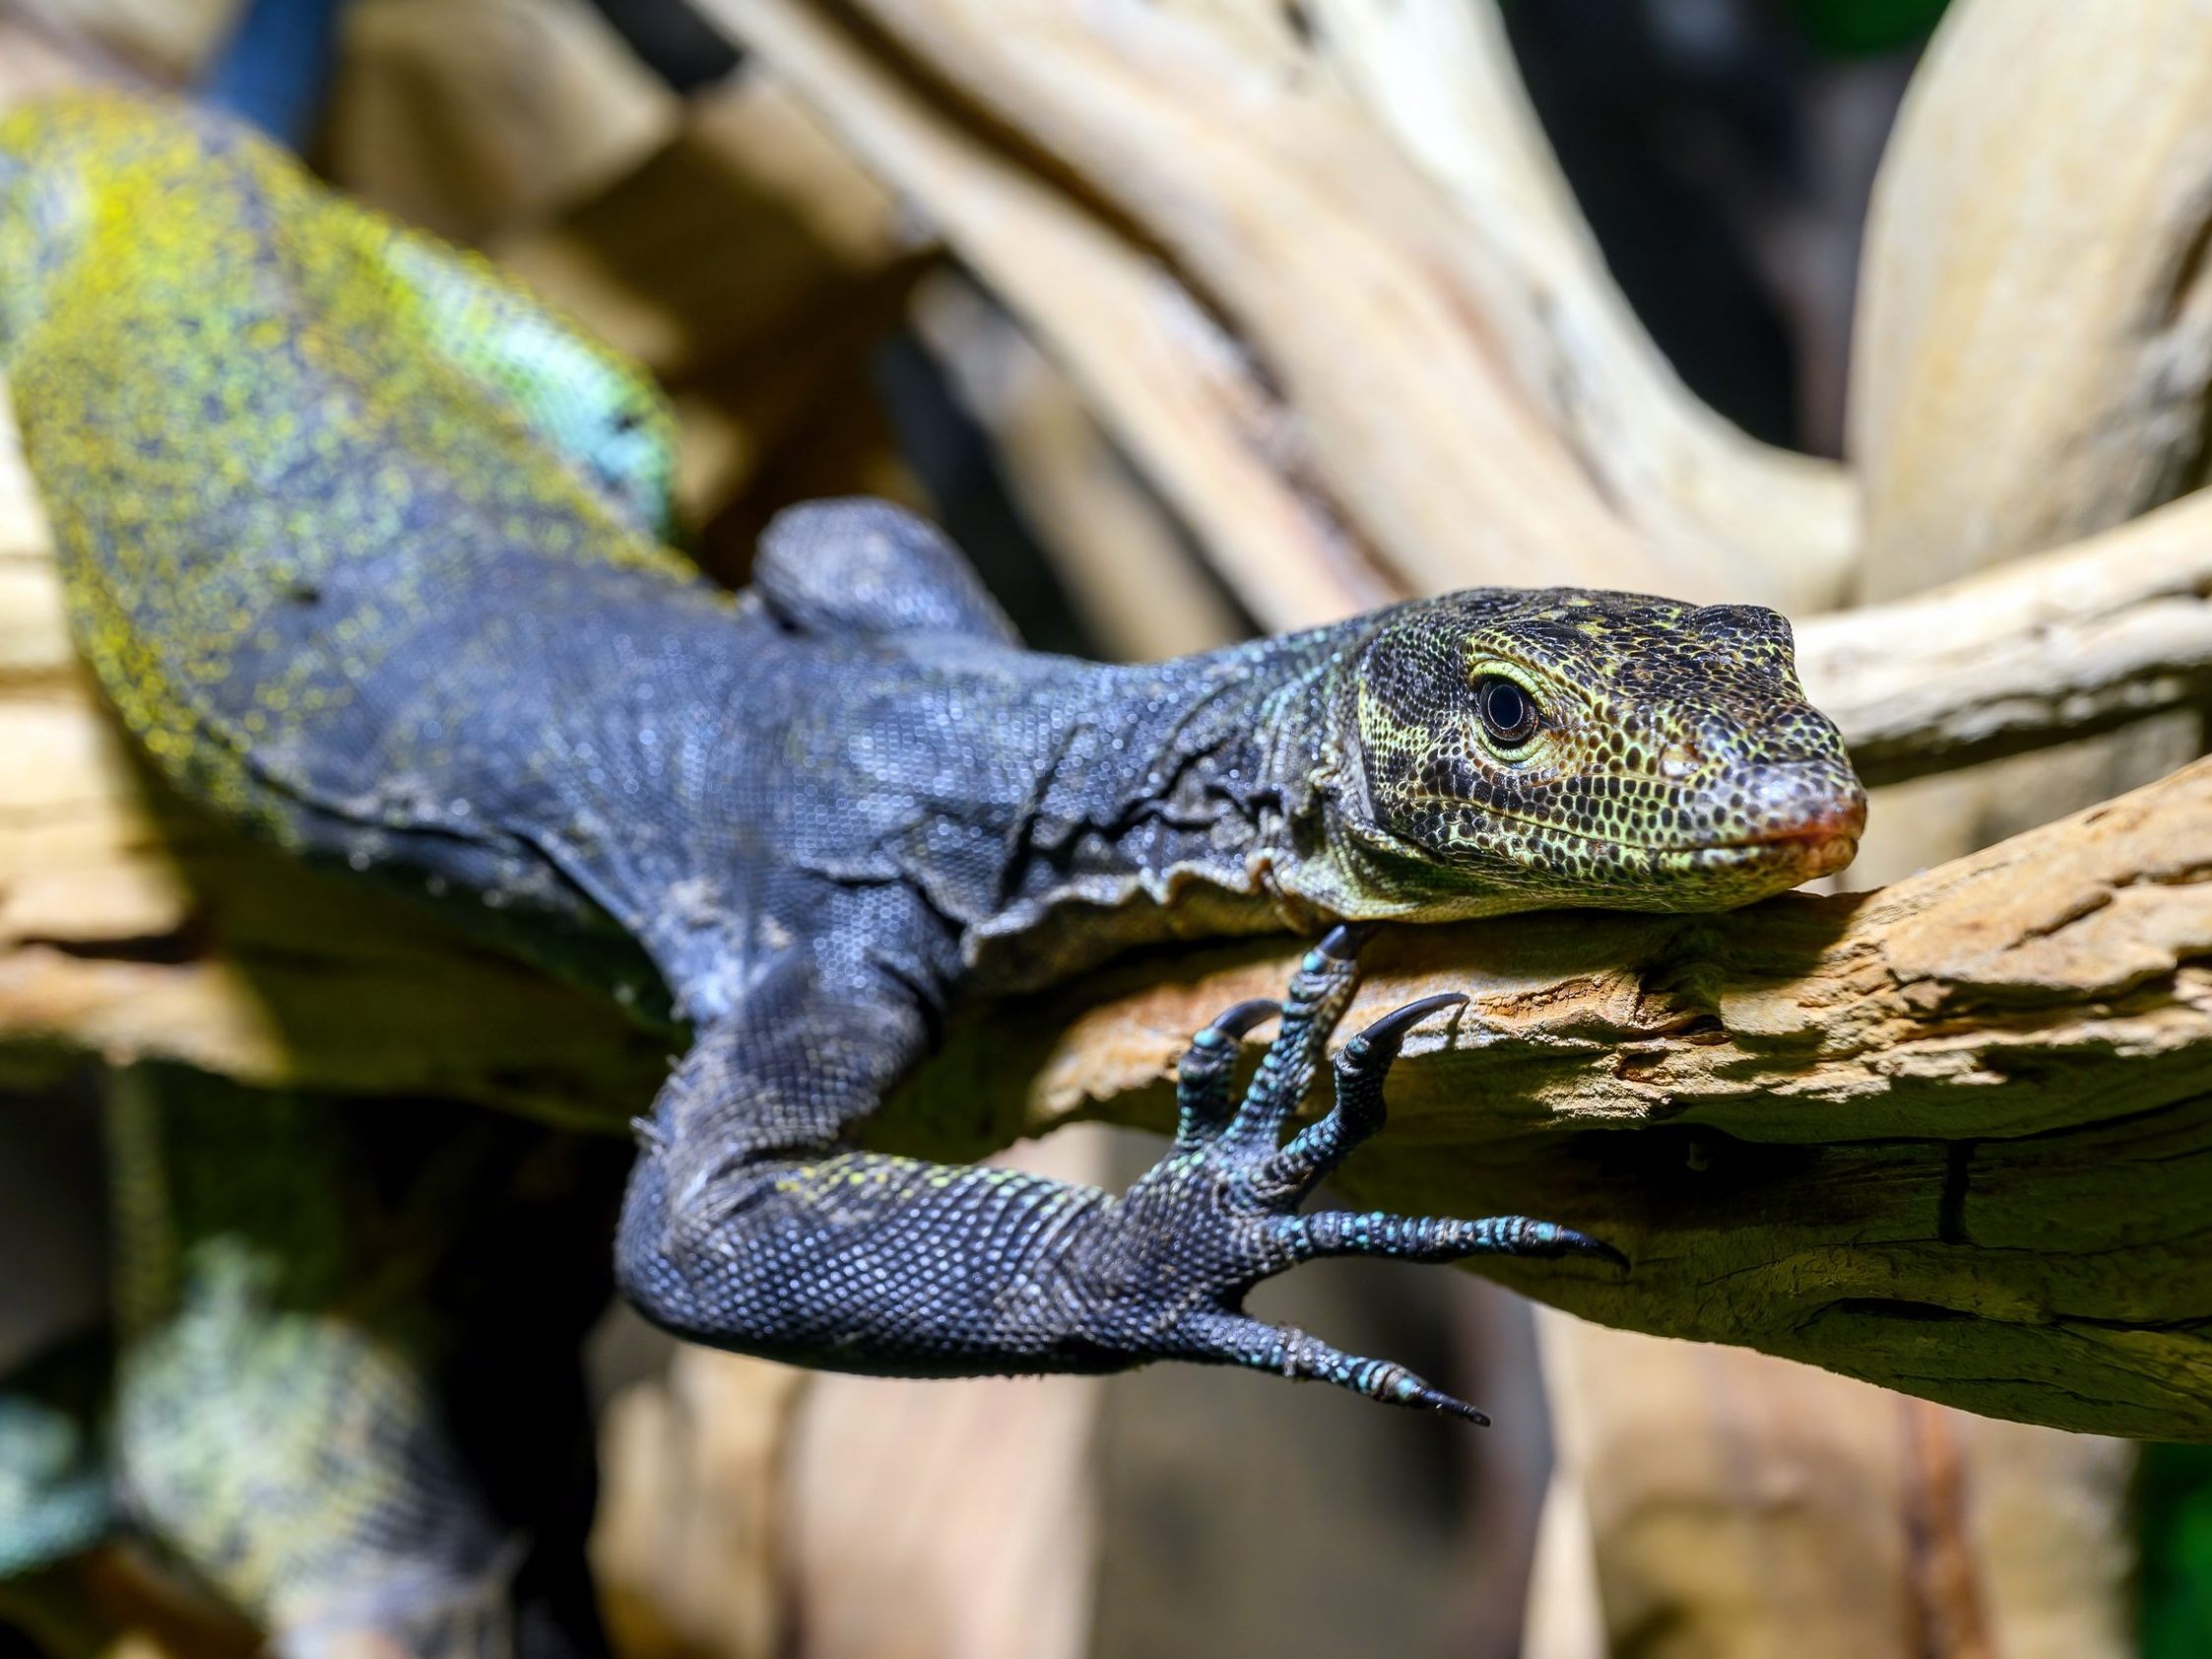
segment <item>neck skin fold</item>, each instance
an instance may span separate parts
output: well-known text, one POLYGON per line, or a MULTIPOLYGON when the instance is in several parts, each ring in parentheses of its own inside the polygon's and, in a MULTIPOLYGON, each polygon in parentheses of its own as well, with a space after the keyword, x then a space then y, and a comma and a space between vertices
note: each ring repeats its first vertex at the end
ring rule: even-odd
POLYGON ((970 930, 969 956, 994 979, 1016 984, 1044 983, 1122 950, 1149 943, 1319 925, 1334 915, 1310 896, 1334 887, 1309 878, 1332 863, 1327 823, 1338 763, 1339 686, 1371 623, 1354 621, 1165 663, 1096 670, 1041 764, 1035 800, 1012 847, 999 913, 970 930))

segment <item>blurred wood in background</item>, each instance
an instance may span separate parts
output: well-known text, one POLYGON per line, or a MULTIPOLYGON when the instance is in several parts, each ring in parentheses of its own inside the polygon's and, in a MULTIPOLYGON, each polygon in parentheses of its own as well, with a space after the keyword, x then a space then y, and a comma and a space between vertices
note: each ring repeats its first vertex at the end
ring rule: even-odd
MULTIPOLYGON (((1854 474, 1751 444, 1688 396, 1611 285, 1529 110, 1490 8, 1206 0, 1082 11, 973 0, 710 0, 754 52, 753 74, 682 109, 644 81, 581 4, 360 0, 327 152, 338 174, 403 212, 488 245, 667 379, 686 416, 683 490, 711 569, 740 580, 755 526, 783 499, 859 488, 923 498, 874 392, 885 333, 911 328, 997 449, 997 469, 1098 641, 1130 657, 1194 648, 1251 618, 1273 628, 1339 614, 1393 594, 1475 583, 1578 581, 1781 604, 1800 617, 1805 678, 1878 773, 1903 778, 2203 702, 2212 656, 2198 503, 2079 542, 2198 481, 2206 365, 2197 267, 2206 209, 2201 8, 2150 0, 2132 32, 2050 0, 1958 5, 1892 151, 1869 246, 1853 398, 1854 474), (2062 542, 2079 544, 1922 602, 1814 623, 1848 589, 1884 599, 2062 542)), ((1532 1638, 1538 1651, 1767 1651, 1826 1629, 1931 1654, 2114 1652, 2122 1634, 2124 1449, 1972 1420, 1735 1351, 1718 1354, 1546 1320, 1551 1381, 1565 1436, 1532 1638)), ((507 1055, 532 1054, 529 1106, 562 1112, 640 1098, 658 1059, 605 1015, 476 961, 457 968, 367 905, 293 886, 199 826, 142 805, 69 665, 37 560, 0 561, 0 718, 38 759, 39 790, 0 803, 8 952, 0 961, 0 1061, 33 1076, 62 1053, 177 1053, 243 1076, 306 1074, 519 1104, 507 1055), (215 925, 216 953, 159 965, 54 948, 71 940, 178 936, 215 925), (367 997, 405 1041, 349 1045, 332 1012, 367 997), (320 963, 293 988, 239 966, 277 940, 320 963), (455 1031, 455 973, 488 1019, 455 1031)), ((2142 1089, 2198 1041, 2197 916, 2184 792, 2129 805, 2148 889, 2106 861, 2106 831, 2015 848, 1886 896, 1891 926, 1982 880, 2021 881, 2017 904, 1963 910, 1996 938, 1911 982, 1979 996, 1989 962, 2041 962, 2000 996, 2056 997, 2142 1089)), ((830 1486, 795 1530, 760 1472, 781 1459, 779 1391, 695 1356, 611 1413, 611 1456, 637 1517, 678 1474, 722 1471, 668 1508, 743 1559, 712 1583, 649 1544, 609 1572, 657 1640, 731 1655, 812 1638, 783 1620, 776 1539, 829 1539, 800 1599, 835 1602, 837 1553, 867 1560, 830 1486)), ((1689 1040, 1581 972, 1483 1008, 1552 1010, 1460 1056, 1489 1073, 1409 1057, 1399 1153, 1367 1160, 1367 1195, 1402 1197, 1436 1181, 1429 1092, 1510 1074, 1452 1129, 1481 1139, 1539 1109, 1665 1111, 1801 1140, 1763 990, 1721 1005, 1722 1043, 1689 1040)), ((2165 770, 2194 750, 2196 716, 2179 712, 2113 760, 2033 758, 1884 800, 1876 815, 1913 832, 1868 854, 1899 875, 2165 770)), ((1156 1112, 1162 1058, 1240 973, 1192 965, 1173 993, 1090 1017, 1029 1096, 1001 1094, 1006 1134, 1068 1109, 1156 1112)), ((1978 1143, 1975 1057, 2004 1051, 2007 1013, 1864 1052, 1856 1109, 1925 1086, 1898 1122, 1978 1143)), ((110 0, 84 12, 148 72, 181 69, 222 19, 212 4, 163 14, 110 0)), ((1959 1336, 1933 1324, 1865 1351, 1914 1386, 1966 1387, 1959 1336)), ((1064 1425, 1011 1513, 1066 1515, 1080 1462, 1064 1425)), ((1851 1236, 1761 1282, 1784 1300, 1880 1257, 1851 1236)), ((1997 1323, 2053 1306, 1992 1259, 1960 1268, 1997 1323)), ((2082 1172, 2051 1167, 1986 1201, 2072 1203, 2082 1172)), ((2184 1308, 2196 1279, 2146 1269, 2139 1250, 2101 1298, 2158 1281, 2184 1308)), ((1490 957, 1439 939, 1436 973, 1480 983, 1490 957)), ((1464 1209, 1499 1171, 1457 1167, 1436 1201, 1464 1209)), ((1833 1008, 1909 1013, 1839 980, 1833 1008)), ((2149 1363, 2189 1371, 2192 1336, 2178 1331, 2149 1363)), ((0 78, 39 80, 50 68, 0 52, 0 78)), ((1544 954, 1597 928, 1546 921, 1544 954)), ((1943 1188, 1901 1165, 1906 1199, 1943 1188)), ((1855 1133, 1824 1107, 1818 1137, 1855 1133)))

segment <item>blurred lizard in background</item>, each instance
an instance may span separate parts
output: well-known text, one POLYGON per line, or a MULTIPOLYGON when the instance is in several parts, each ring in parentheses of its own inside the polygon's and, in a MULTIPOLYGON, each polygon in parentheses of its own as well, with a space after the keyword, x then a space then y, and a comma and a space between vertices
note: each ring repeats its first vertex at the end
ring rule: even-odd
MULTIPOLYGON (((1620 1271, 1606 1245, 1551 1221, 1302 1213, 1305 1195, 1383 1121, 1383 1078, 1408 1026, 1459 997, 1413 1003, 1342 1046, 1334 1111, 1284 1139, 1352 989, 1354 932, 1338 925, 1310 953, 1282 1002, 1232 1008, 1197 1036, 1181 1067, 1176 1143, 1127 1194, 861 1150, 854 1135, 923 1054, 951 998, 1050 984, 1142 944, 1368 921, 1439 921, 1570 904, 1683 910, 1743 904, 1849 862, 1864 804, 1834 729, 1802 701, 1783 619, 1764 610, 1565 590, 1477 590, 1179 662, 1118 669, 1023 652, 959 557, 924 524, 879 502, 826 503, 785 514, 765 537, 750 591, 732 599, 663 548, 669 419, 644 380, 478 263, 333 198, 234 121, 154 101, 69 98, 0 121, 0 353, 58 545, 81 648, 127 727, 178 788, 297 856, 402 885, 476 933, 649 1013, 664 1001, 694 1035, 642 1132, 615 1255, 622 1288, 645 1314, 688 1339, 806 1364, 907 1375, 1110 1371, 1163 1357, 1244 1365, 1474 1419, 1480 1414, 1402 1369, 1245 1313, 1252 1285, 1317 1255, 1581 1255, 1620 1271), (1238 1039, 1279 1013, 1280 1026, 1240 1103, 1229 1088, 1238 1039)), ((417 1648, 429 1640, 394 1600, 389 1634, 417 1648)), ((492 1570, 473 1545, 456 1582, 492 1570)), ((373 1531, 347 1569, 375 1569, 373 1531)))
MULTIPOLYGON (((606 1246, 618 1148, 520 1125, 439 1118, 428 1105, 351 1103, 274 1095, 163 1066, 115 1077, 104 1115, 112 1202, 113 1330, 70 1339, 0 1380, 0 1616, 60 1652, 105 1646, 103 1613, 59 1566, 117 1537, 154 1546, 154 1560, 268 1627, 288 1654, 356 1649, 363 1632, 404 1652, 591 1654, 606 1650, 582 1552, 597 1482, 578 1345, 610 1293, 606 1246)), ((635 373, 441 247, 400 249, 432 332, 499 393, 533 401, 551 443, 567 445, 656 534, 673 528, 674 426, 635 373)), ((321 115, 339 0, 253 0, 213 59, 195 96, 298 147, 321 115)), ((661 32, 653 61, 696 44, 661 32)))

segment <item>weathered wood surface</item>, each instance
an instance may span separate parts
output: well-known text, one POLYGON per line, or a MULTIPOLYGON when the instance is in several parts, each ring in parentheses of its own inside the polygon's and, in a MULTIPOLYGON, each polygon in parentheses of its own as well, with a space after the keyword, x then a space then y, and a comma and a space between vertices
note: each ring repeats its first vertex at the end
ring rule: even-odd
POLYGON ((2199 0, 2144 0, 2120 13, 2065 0, 1978 0, 1952 8, 1915 78, 1884 159, 1869 223, 1852 366, 1851 451, 1866 496, 1856 581, 1863 596, 1885 600, 2105 528, 2203 481, 2205 406, 2212 369, 2212 275, 2204 257, 2212 223, 2212 10, 2199 0))
POLYGON ((1807 692, 1846 732, 1856 767, 1870 785, 1919 777, 2090 734, 2168 711, 2197 709, 2212 700, 2212 499, 2197 494, 2112 531, 1910 599, 1818 617, 1798 627, 1798 665, 1807 692))
MULTIPOLYGON (((1639 1264, 1626 1281, 1588 1267, 1516 1270, 1508 1282, 1607 1321, 1761 1347, 2001 1415, 2136 1434, 2212 1437, 2212 1375, 2199 1323, 2212 1315, 2212 1265, 2192 1253, 2212 1089, 2212 769, 2203 765, 2111 805, 1862 899, 1789 897, 1725 920, 1567 916, 1386 934, 1358 1016, 1444 984, 1477 990, 1469 1016, 1407 1045, 1393 1130, 1347 1172, 1351 1191, 1401 1208, 1529 1210, 1600 1223, 1639 1264)), ((90 1054, 169 1053, 236 1076, 618 1117, 650 1094, 667 1044, 624 1027, 612 1010, 445 941, 397 901, 289 867, 213 830, 157 822, 131 803, 129 768, 48 635, 28 622, 13 628, 0 711, 0 1054, 15 1073, 90 1054)), ((1213 1009, 1275 986, 1288 961, 1279 945, 1132 968, 1010 1019, 998 1010, 965 1021, 884 1132, 917 1144, 971 1151, 1077 1115, 1157 1122, 1175 1052, 1213 1009)), ((8 592, 37 593, 33 561, 19 554, 8 592)))
POLYGON ((1623 569, 1644 572, 1642 586, 1703 598, 1765 599, 1807 610, 1835 601, 1846 578, 1853 495, 1837 470, 1750 444, 1686 396, 1613 291, 1533 126, 1498 30, 1470 9, 1464 29, 1385 16, 1335 20, 1302 39, 1277 7, 1239 3, 1088 10, 949 0, 885 0, 861 7, 877 34, 791 0, 708 0, 702 9, 726 24, 884 179, 907 196, 1065 363, 1110 427, 1182 511, 1248 605, 1274 627, 1330 612, 1325 586, 1291 607, 1277 589, 1322 578, 1370 592, 1378 577, 1419 592, 1530 577, 1605 585, 1623 569), (1420 67, 1399 100, 1377 82, 1420 67))
MULTIPOLYGON (((1344 1172, 1344 1188, 1363 1202, 1461 1213, 1515 1209, 1596 1224, 1636 1262, 1626 1278, 1588 1264, 1500 1268, 1509 1285, 1608 1323, 1757 1347, 1999 1416, 2143 1436, 2212 1439, 2212 1276, 2200 1221, 2212 1134, 2212 762, 2116 801, 1869 896, 1789 896, 1724 919, 1562 916, 1386 933, 1352 1021, 1441 988, 1475 993, 1465 1016, 1416 1033, 1395 1078, 1393 1128, 1344 1172)), ((960 1027, 911 1094, 932 1132, 997 1135, 1073 1115, 1163 1120, 1169 1064, 1187 1033, 1215 1009, 1278 984, 1289 955, 1259 950, 1130 970, 1021 1017, 960 1027)))

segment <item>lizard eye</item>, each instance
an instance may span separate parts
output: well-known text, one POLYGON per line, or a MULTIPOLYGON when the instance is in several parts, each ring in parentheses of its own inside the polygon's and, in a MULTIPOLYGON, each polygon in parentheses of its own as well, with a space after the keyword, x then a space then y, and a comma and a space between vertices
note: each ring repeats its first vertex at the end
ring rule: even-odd
POLYGON ((1534 700, 1519 685, 1507 678, 1494 674, 1481 677, 1475 688, 1477 711, 1490 739, 1504 749, 1516 748, 1524 744, 1534 734, 1540 720, 1534 700))

